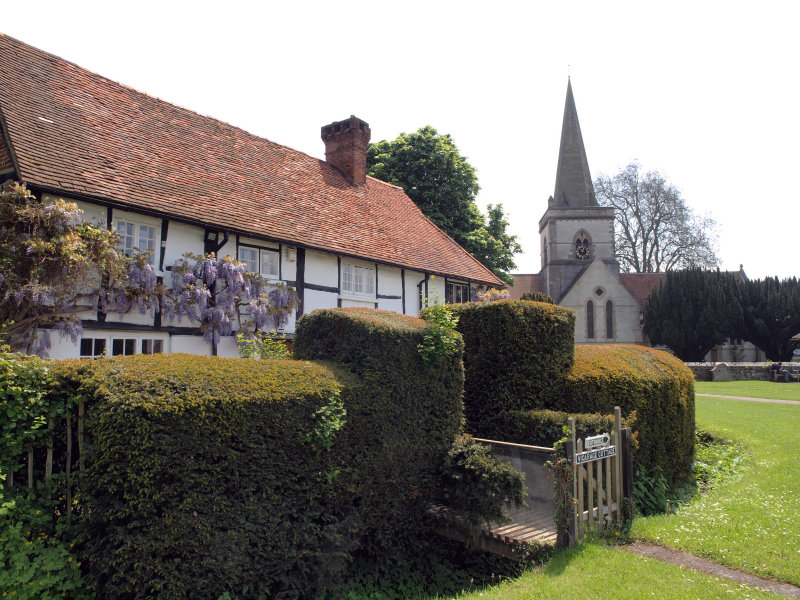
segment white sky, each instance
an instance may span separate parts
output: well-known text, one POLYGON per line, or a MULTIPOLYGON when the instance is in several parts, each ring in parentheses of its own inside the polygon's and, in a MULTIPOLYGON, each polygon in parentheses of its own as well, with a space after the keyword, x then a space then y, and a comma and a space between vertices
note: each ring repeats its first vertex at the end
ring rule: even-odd
POLYGON ((709 213, 718 223, 721 267, 736 270, 741 262, 750 278, 798 276, 800 102, 798 58, 800 3, 792 1, 724 2, 479 1, 405 0, 401 2, 360 1, 280 2, 74 1, 0 0, 0 31, 132 87, 323 159, 320 126, 355 115, 370 123, 374 142, 429 124, 449 135, 479 173, 479 204, 502 203, 525 252, 517 257, 518 273, 540 271, 538 224, 553 190, 567 75, 571 77, 592 176, 614 173, 636 158, 645 169, 657 169, 678 188, 696 213, 709 213))

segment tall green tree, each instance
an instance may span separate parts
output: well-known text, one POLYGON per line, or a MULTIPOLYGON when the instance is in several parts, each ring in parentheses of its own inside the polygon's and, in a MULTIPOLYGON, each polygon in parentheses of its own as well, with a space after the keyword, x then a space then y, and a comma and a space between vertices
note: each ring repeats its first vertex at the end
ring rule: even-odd
POLYGON ((796 277, 780 280, 774 276, 761 280, 752 280, 744 283, 744 326, 741 336, 763 350, 771 360, 791 360, 793 346, 790 338, 800 331, 800 285, 796 277))
POLYGON ((441 135, 432 126, 426 126, 411 134, 402 133, 393 141, 385 140, 369 145, 367 152, 367 171, 372 176, 401 187, 430 220, 507 283, 513 283, 509 273, 516 268, 513 255, 522 251, 516 237, 507 232, 508 223, 501 204, 489 205, 488 221, 474 201, 480 189, 475 170, 460 153, 449 134, 441 135))
POLYGON ((669 271, 661 285, 652 292, 646 303, 644 313, 644 329, 652 344, 665 344, 683 361, 702 361, 704 356, 715 346, 729 337, 740 337, 743 328, 742 287, 735 275, 731 273, 694 268, 678 271, 669 271))

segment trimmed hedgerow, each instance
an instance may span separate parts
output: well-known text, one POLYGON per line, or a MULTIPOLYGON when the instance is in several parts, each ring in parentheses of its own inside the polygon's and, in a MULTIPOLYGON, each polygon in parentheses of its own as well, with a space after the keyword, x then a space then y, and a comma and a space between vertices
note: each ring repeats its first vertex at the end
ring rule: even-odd
POLYGON ((343 466, 336 482, 352 493, 341 495, 334 511, 337 519, 360 525, 363 549, 378 551, 396 545, 399 538, 412 536, 419 532, 427 506, 441 497, 440 470, 463 423, 462 391, 463 387, 463 343, 457 332, 439 332, 452 338, 452 343, 434 370, 423 358, 420 347, 430 326, 420 319, 374 309, 343 308, 315 311, 302 317, 295 339, 294 354, 296 358, 337 361, 357 375, 357 381, 342 390, 342 398, 348 413, 348 422, 334 451, 343 466))
POLYGON ((315 435, 332 427, 319 413, 327 406, 336 411, 340 391, 347 381, 330 367, 290 360, 258 361, 182 355, 137 356, 94 362, 94 374, 83 383, 92 403, 87 425, 93 447, 84 480, 88 539, 83 550, 89 564, 89 575, 100 597, 147 597, 215 598, 226 591, 239 596, 271 595, 291 589, 313 589, 323 572, 331 573, 350 543, 342 526, 327 510, 336 491, 330 452, 314 445, 315 435))
POLYGON ((614 406, 620 406, 624 416, 629 417, 635 412, 638 449, 634 454, 635 464, 648 470, 659 469, 672 489, 690 476, 693 457, 695 426, 694 379, 691 370, 678 359, 664 352, 640 346, 616 344, 612 345, 582 345, 576 347, 575 362, 566 379, 566 394, 557 409, 574 413, 585 412, 612 413, 614 406))
POLYGON ((541 302, 504 300, 486 303, 470 303, 453 307, 459 317, 457 329, 463 336, 466 350, 464 358, 465 378, 465 410, 467 419, 471 426, 481 423, 504 411, 548 408, 562 395, 561 382, 573 363, 575 314, 571 310, 555 305, 541 302))
MULTIPOLYGON (((573 414, 551 410, 533 410, 531 411, 509 411, 498 415, 481 425, 480 436, 488 438, 523 444, 551 447, 565 435, 564 431, 570 417, 575 418, 576 430, 576 437, 584 437, 604 432, 612 432, 614 425, 614 414, 584 413, 573 414)), ((628 426, 632 424, 624 420, 623 426, 628 426)))

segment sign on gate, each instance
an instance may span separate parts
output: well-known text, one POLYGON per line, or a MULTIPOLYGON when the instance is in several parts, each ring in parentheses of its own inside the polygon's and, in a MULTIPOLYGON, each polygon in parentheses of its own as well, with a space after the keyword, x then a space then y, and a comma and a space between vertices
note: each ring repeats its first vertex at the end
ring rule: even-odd
POLYGON ((613 456, 616 456, 616 446, 609 446, 603 448, 577 453, 575 455, 575 464, 581 464, 594 461, 613 456))
POLYGON ((604 433, 599 435, 588 437, 585 438, 584 447, 587 450, 598 447, 607 446, 610 441, 610 437, 608 433, 604 433))

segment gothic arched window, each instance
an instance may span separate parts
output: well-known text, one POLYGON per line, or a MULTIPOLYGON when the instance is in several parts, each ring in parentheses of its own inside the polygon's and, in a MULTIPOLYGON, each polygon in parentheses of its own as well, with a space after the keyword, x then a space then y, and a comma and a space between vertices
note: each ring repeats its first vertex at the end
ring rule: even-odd
POLYGON ((605 305, 606 329, 606 337, 610 339, 614 337, 614 325, 613 304, 611 300, 608 300, 605 305))
POLYGON ((595 336, 594 331, 594 305, 593 301, 589 300, 586 306, 586 311, 587 339, 594 339, 595 336))

